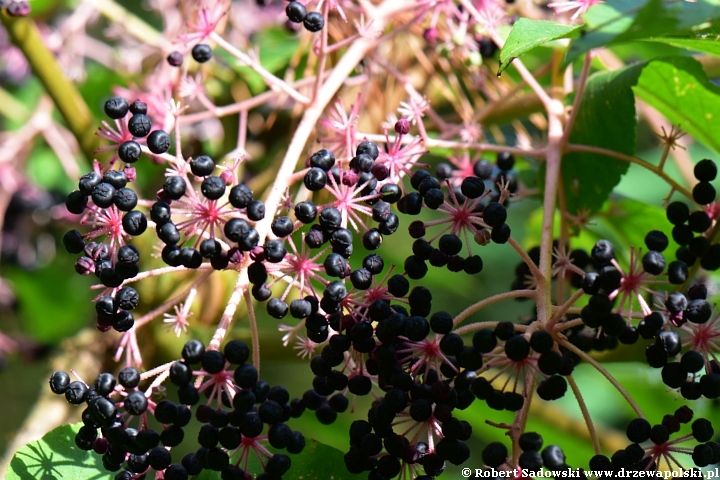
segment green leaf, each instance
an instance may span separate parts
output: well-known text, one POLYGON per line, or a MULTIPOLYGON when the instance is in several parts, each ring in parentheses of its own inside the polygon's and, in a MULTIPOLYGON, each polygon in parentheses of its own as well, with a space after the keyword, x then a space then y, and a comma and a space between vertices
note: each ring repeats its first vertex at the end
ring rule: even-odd
POLYGON ((594 48, 613 45, 629 41, 670 35, 679 36, 688 36, 692 34, 692 28, 704 23, 720 18, 720 3, 716 0, 699 0, 693 3, 670 0, 609 0, 592 8, 582 17, 586 23, 583 34, 571 43, 565 62, 570 63, 577 57, 594 48))
MULTIPOLYGON (((292 464, 291 469, 287 476, 297 479, 310 480, 348 479, 349 480, 366 478, 366 476, 352 474, 347 471, 343 459, 344 453, 336 448, 326 445, 315 440, 306 438, 306 446, 300 454, 295 455, 289 454, 292 464)), ((221 480, 220 472, 214 472, 205 469, 195 480, 221 480)), ((247 469, 250 473, 257 474, 262 471, 256 456, 251 454, 247 469)))
POLYGON ((534 20, 525 18, 521 18, 514 25, 500 53, 500 65, 498 73, 500 73, 508 67, 512 60, 528 52, 536 47, 551 41, 564 38, 570 38, 578 36, 583 25, 567 25, 555 22, 540 20, 534 20))
POLYGON ((638 83, 634 90, 637 96, 655 108, 674 124, 679 124, 681 129, 717 152, 720 152, 720 139, 716 136, 720 128, 720 88, 711 83, 704 72, 700 63, 690 57, 670 57, 653 61, 645 67, 638 83))
MULTIPOLYGON (((645 64, 638 64, 611 72, 601 72, 589 77, 570 138, 570 143, 601 147, 629 155, 635 153, 636 127, 635 100, 631 87, 636 84, 645 64)), ((564 155, 562 163, 562 172, 567 209, 569 213, 575 214, 583 210, 597 211, 628 169, 629 164, 603 155, 587 153, 572 153, 564 155)))
POLYGON ((713 55, 720 56, 720 42, 715 38, 690 38, 668 37, 657 37, 653 38, 643 39, 643 41, 661 43, 693 51, 707 53, 713 55))
POLYGON ((57 343, 76 332, 88 323, 92 309, 91 299, 94 293, 88 288, 91 279, 77 275, 66 275, 62 281, 58 281, 58 272, 73 272, 74 259, 65 253, 58 253, 52 262, 31 272, 14 266, 4 267, 4 275, 11 283, 18 299, 20 315, 23 319, 21 326, 23 333, 31 336, 37 341, 47 343, 57 343))
POLYGON ((76 446, 74 439, 82 424, 82 423, 71 425, 66 425, 56 428, 37 441, 26 445, 16 452, 10 463, 6 478, 8 480, 38 480, 66 479, 107 480, 111 479, 115 476, 104 470, 100 456, 94 453, 81 450, 76 446))

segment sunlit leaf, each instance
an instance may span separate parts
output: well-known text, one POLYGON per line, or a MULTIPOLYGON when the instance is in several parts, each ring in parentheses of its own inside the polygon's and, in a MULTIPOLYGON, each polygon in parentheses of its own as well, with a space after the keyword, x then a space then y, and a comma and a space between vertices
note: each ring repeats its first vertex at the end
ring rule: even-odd
POLYGON ((29 443, 16 452, 9 465, 6 480, 68 479, 101 480, 109 480, 115 476, 104 470, 100 456, 91 451, 83 451, 76 446, 74 439, 82 424, 82 423, 71 425, 66 425, 56 428, 37 441, 29 443))
POLYGON ((581 25, 568 25, 549 21, 521 18, 514 25, 507 39, 502 48, 500 55, 500 65, 498 73, 506 69, 513 59, 519 57, 537 47, 551 41, 563 38, 572 38, 578 36, 579 32, 582 27, 581 25))

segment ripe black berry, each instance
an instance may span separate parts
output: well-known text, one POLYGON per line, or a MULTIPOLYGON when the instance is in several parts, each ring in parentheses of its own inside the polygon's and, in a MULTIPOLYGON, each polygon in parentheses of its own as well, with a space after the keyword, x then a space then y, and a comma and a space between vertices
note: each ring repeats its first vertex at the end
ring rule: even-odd
POLYGON ((131 415, 142 415, 147 410, 148 402, 147 398, 142 392, 138 391, 132 391, 125 397, 124 402, 124 409, 131 415))
POLYGON ((208 61, 212 58, 213 54, 212 50, 210 46, 206 44, 196 44, 192 49, 191 54, 194 60, 200 63, 204 63, 208 61))
POLYGON ((307 11, 305 6, 299 2, 295 1, 291 1, 287 6, 285 11, 288 18, 291 22, 296 23, 302 23, 307 14, 307 11))
POLYGON ((142 212, 135 210, 126 213, 123 217, 122 222, 123 228, 128 235, 136 236, 140 235, 146 231, 147 227, 147 220, 145 216, 142 212))
POLYGON ((530 345, 535 352, 540 353, 545 353, 551 350, 554 344, 554 340, 552 336, 548 331, 544 330, 536 330, 531 336, 530 341, 530 345))
POLYGON ((333 153, 327 150, 322 149, 312 155, 310 159, 310 167, 317 167, 327 172, 335 165, 336 159, 333 153))
POLYGON ((224 355, 220 352, 216 350, 206 350, 201 356, 200 361, 202 366, 204 370, 211 374, 218 373, 224 369, 225 365, 225 360, 224 355))
POLYGON ((648 233, 645 238, 645 244, 649 250, 660 252, 664 251, 667 247, 669 243, 668 237, 662 232, 657 230, 653 230, 648 233))
MULTIPOLYGON (((69 193, 65 203, 68 212, 75 214, 82 214, 87 204, 88 197, 78 190, 69 193)), ((105 197, 110 193, 114 194, 114 189, 112 192, 103 190, 101 195, 98 197, 103 204, 107 204, 105 197)), ((111 197, 110 202, 107 206, 112 205, 112 199, 111 197)), ((104 209, 108 207, 100 207, 104 209)))
POLYGON ((277 319, 282 319, 287 315, 288 311, 288 305, 283 301, 278 298, 272 298, 268 303, 267 308, 268 314, 277 319))
POLYGON ((477 177, 470 176, 464 179, 461 185, 461 190, 462 194, 471 199, 474 199, 480 197, 484 193, 485 189, 485 184, 483 180, 477 177))
POLYGON ((507 223, 504 223, 492 229, 491 236, 491 240, 495 243, 499 244, 503 244, 507 242, 511 235, 511 229, 507 223))
POLYGON ((77 230, 72 230, 65 233, 63 237, 63 244, 66 249, 69 253, 74 254, 81 253, 85 247, 85 243, 81 233, 77 230))
POLYGON ((279 237, 285 237, 289 235, 293 232, 294 227, 293 223, 291 219, 285 216, 279 216, 274 219, 271 225, 272 232, 279 237))
POLYGON ((134 288, 130 287, 124 287, 119 290, 115 296, 115 301, 118 307, 124 310, 133 310, 137 305, 139 301, 139 296, 137 292, 134 288))
POLYGON ((262 201, 258 200, 253 200, 248 204, 246 213, 248 217, 251 221, 258 221, 262 220, 265 216, 265 205, 262 201))
POLYGON ((64 394, 68 388, 70 384, 70 377, 66 372, 62 371, 55 371, 50 378, 50 387, 53 393, 58 394, 64 394))
POLYGON ((662 254, 657 251, 650 250, 643 257, 642 262, 644 271, 653 275, 660 275, 663 271, 665 267, 665 259, 662 254))
POLYGON ((423 200, 422 196, 416 192, 410 192, 398 201, 398 208, 400 212, 410 215, 415 215, 419 214, 422 208, 422 204, 423 200))
POLYGON ((249 358, 250 352, 248 346, 243 342, 239 340, 232 340, 226 344, 223 351, 226 358, 231 364, 239 365, 243 364, 249 358))
POLYGON ((713 435, 715 432, 713 429, 712 424, 707 420, 703 418, 699 418, 692 423, 692 427, 693 437, 699 442, 707 442, 711 440, 713 435))
POLYGON ((712 314, 712 306, 704 299, 694 299, 687 303, 687 306, 683 313, 683 319, 696 324, 702 324, 707 322, 710 318, 712 314))
POLYGON ((515 161, 514 155, 508 152, 499 152, 496 157, 496 163, 499 169, 507 171, 512 169, 514 165, 515 161))
POLYGON ((116 189, 120 189, 126 186, 128 182, 127 176, 122 171, 118 170, 110 170, 105 172, 103 176, 102 181, 111 185, 116 189))
POLYGON ((542 399, 547 401, 559 399, 564 395, 567 389, 567 381, 562 377, 557 375, 553 375, 544 380, 538 385, 537 392, 542 399))
POLYGON ((297 204, 294 209, 295 215, 297 219, 306 224, 311 223, 316 219, 317 215, 317 209, 314 204, 310 201, 305 201, 297 204))
POLYGON ((609 241, 605 240, 599 240, 595 245, 591 251, 591 258, 594 265, 598 268, 604 267, 609 264, 612 259, 614 259, 614 250, 613 246, 609 241))
POLYGON ((313 33, 318 32, 324 27, 325 21, 322 15, 318 12, 310 12, 305 15, 303 21, 303 25, 305 29, 313 33))
POLYGON ((143 137, 147 136, 150 132, 152 125, 151 121, 149 117, 143 114, 134 114, 130 119, 128 123, 128 129, 131 134, 135 137, 143 137))
POLYGON ((166 178, 163 188, 164 195, 168 198, 172 200, 179 200, 185 194, 187 186, 183 177, 175 175, 166 178))
POLYGON ((147 114, 147 104, 144 102, 138 99, 136 99, 129 105, 129 109, 130 113, 134 115, 139 114, 147 114))
POLYGON ((324 207, 319 216, 319 222, 321 227, 326 231, 331 232, 341 227, 342 221, 342 216, 340 212, 337 208, 333 207, 324 207))
POLYGON ((548 445, 542 452, 543 466, 549 470, 557 470, 561 468, 565 465, 565 455, 560 447, 556 445, 548 445))
MULTIPOLYGON (((92 199, 95 204, 96 205, 101 208, 109 208, 113 203, 115 193, 116 189, 110 183, 102 182, 94 187, 92 195, 92 199)), ((69 207, 68 210, 72 213, 79 213, 71 211, 69 207)), ((69 195, 68 200, 71 199, 69 195)))
POLYGON ((83 195, 88 196, 92 194, 94 187, 102 181, 102 177, 95 172, 89 172, 80 178, 78 186, 79 190, 83 195))
POLYGON ((542 436, 535 432, 526 432, 521 435, 519 439, 519 446, 524 452, 528 451, 532 451, 539 452, 542 446, 543 442, 542 436))
POLYGON ((704 182, 709 182, 715 179, 717 175, 717 167, 714 161, 707 159, 703 159, 695 165, 694 170, 694 175, 697 180, 704 182))
POLYGON ((682 347, 682 345, 678 333, 674 331, 661 331, 657 336, 656 345, 669 357, 673 356, 679 353, 682 347))
POLYGON ((324 188, 327 182, 327 176, 326 171, 318 167, 311 167, 307 172, 304 178, 303 182, 306 188, 311 191, 318 191, 324 188))
POLYGON ((485 223, 491 227, 497 227, 501 225, 506 221, 507 217, 507 212, 505 208, 500 203, 494 202, 487 205, 483 211, 483 219, 485 223))
POLYGON ((156 229, 157 237, 167 245, 173 245, 177 244, 180 240, 180 234, 176 226, 172 222, 168 222, 156 229))
POLYGON ((202 177, 210 175, 213 171, 215 167, 213 160, 209 156, 205 155, 201 155, 194 158, 189 162, 192 173, 198 177, 202 177))
POLYGON ((126 187, 125 188, 121 188, 115 191, 113 198, 113 202, 118 209, 122 211, 128 212, 132 210, 137 205, 138 199, 137 195, 134 190, 126 187))
POLYGON ((676 285, 683 284, 687 280, 688 274, 688 266, 684 262, 680 261, 674 261, 669 264, 668 269, 668 278, 671 283, 676 285))
POLYGON ((136 387, 139 385, 141 377, 140 378, 140 373, 136 368, 132 367, 127 367, 120 371, 118 375, 118 383, 127 389, 131 389, 136 387))
POLYGON ((693 188, 692 192, 693 198, 695 202, 701 205, 706 205, 711 203, 715 200, 716 196, 716 191, 714 187, 711 183, 707 182, 700 182, 693 188))
POLYGON ((73 381, 68 384, 65 390, 65 396, 67 401, 71 404, 75 405, 79 405, 84 402, 88 392, 87 386, 83 383, 79 381, 73 381))
POLYGON ((439 239, 438 246, 439 250, 448 255, 456 255, 461 251, 462 247, 462 242, 458 236, 454 234, 445 234, 439 239))
POLYGON ((167 152, 170 146, 170 136, 165 131, 161 130, 155 130, 150 133, 147 139, 147 145, 149 150, 153 153, 157 154, 161 154, 167 152))
POLYGON ((124 117, 128 112, 129 106, 127 101, 123 98, 118 96, 114 96, 105 102, 104 109, 105 114, 112 119, 120 119, 124 117))
POLYGON ((402 191, 397 184, 386 184, 381 187, 380 192, 382 196, 383 201, 390 203, 395 203, 399 201, 402 196, 402 191))
POLYGON ((486 446, 482 453, 482 460, 484 464, 493 468, 499 467, 501 465, 506 461, 508 454, 507 447, 503 444, 499 442, 492 442, 486 446))
POLYGON ((669 204, 666 212, 667 218, 670 223, 674 225, 680 225, 686 222, 689 216, 689 209, 687 205, 678 201, 676 201, 669 204))
POLYGON ((217 176, 207 176, 201 184, 201 192, 207 199, 212 200, 216 200, 220 198, 224 195, 226 187, 224 180, 217 176))
POLYGON ((473 165, 473 169, 474 175, 484 180, 490 179, 493 171, 493 165, 488 161, 484 159, 481 159, 473 165))

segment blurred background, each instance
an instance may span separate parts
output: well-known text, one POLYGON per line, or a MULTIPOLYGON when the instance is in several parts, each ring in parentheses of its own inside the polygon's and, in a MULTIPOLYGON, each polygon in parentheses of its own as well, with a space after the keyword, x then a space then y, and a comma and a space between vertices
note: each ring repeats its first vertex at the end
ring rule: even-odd
MULTIPOLYGON (((62 249, 62 233, 75 227, 64 209, 64 198, 90 166, 77 152, 77 146, 19 52, 0 28, 0 218, 2 222, 0 273, 0 450, 3 470, 17 448, 55 426, 79 421, 80 410, 51 395, 46 383, 52 370, 73 368, 90 383, 99 372, 120 370, 113 358, 120 334, 112 332, 102 334, 95 329, 92 286, 95 279, 74 273, 74 258, 62 249)), ((88 104, 97 124, 102 120, 102 102, 121 88, 130 94, 142 90, 143 75, 158 57, 139 53, 137 42, 123 37, 119 26, 107 19, 107 4, 58 0, 32 0, 33 14, 46 40, 88 104), (106 61, 97 58, 106 46, 112 55, 106 61)), ((631 245, 639 245, 649 229, 669 230, 661 204, 670 189, 659 179, 633 164, 603 210, 572 243, 574 248, 589 248, 601 237, 614 241, 623 266, 627 265, 631 245)), ((455 316, 467 305, 510 288, 519 258, 507 245, 473 246, 486 262, 483 273, 471 277, 434 268, 422 282, 433 293, 433 311, 444 310, 455 316)), ((176 359, 184 343, 192 337, 208 342, 236 278, 231 272, 214 274, 193 305, 190 332, 177 338, 159 318, 142 331, 138 341, 148 368, 176 359)), ((290 137, 297 113, 265 105, 250 112, 247 148, 254 159, 245 165, 244 178, 260 188, 268 183, 290 137)), ((641 405, 653 424, 680 405, 674 392, 667 392, 658 372, 644 365, 643 348, 620 348, 612 352, 595 354, 641 405)), ((593 451, 580 411, 571 394, 553 403, 535 400, 527 430, 543 432, 545 443, 562 446, 572 467, 586 467, 593 451)), ((587 364, 579 365, 575 376, 600 434, 606 455, 625 445, 624 429, 633 412, 615 389, 587 364)), ((272 385, 284 384, 295 398, 311 387, 312 374, 306 361, 298 358, 292 346, 283 348, 277 320, 268 317, 262 305, 258 309, 261 342, 261 377, 272 385)), ((275 21, 285 2, 278 0, 260 8, 255 1, 236 2, 244 12, 259 15, 261 25, 249 35, 274 62, 273 71, 283 71, 298 47, 298 37, 275 21)), ((221 158, 236 145, 237 117, 207 123, 189 136, 186 157, 202 153, 221 158)), ((482 445, 505 438, 502 432, 484 422, 511 423, 512 413, 491 411, 482 401, 457 415, 473 424, 472 455, 466 466, 479 469, 482 445)), ((354 419, 366 417, 367 404, 359 401, 355 413, 340 414, 334 426, 321 426, 311 411, 289 425, 340 449, 348 447, 348 427, 354 419)), ((510 208, 508 222, 520 244, 530 249, 538 243, 541 220, 539 199, 531 194, 510 208)), ((542 138, 537 122, 531 120, 540 105, 529 105, 500 120, 486 132, 488 139, 515 145, 518 124, 530 138, 542 138)), ((257 89, 257 78, 247 71, 227 69, 207 86, 220 105, 257 89)), ((657 164, 661 153, 655 132, 669 124, 652 111, 639 109, 638 156, 657 164)), ((180 275, 140 282, 141 312, 146 312, 177 291, 187 278, 180 275)), ((509 301, 493 305, 474 315, 469 321, 497 320, 524 321, 533 315, 533 303, 509 301)), ((402 265, 412 240, 402 226, 396 235, 387 237, 381 251, 387 265, 402 265)), ((629 62, 663 53, 674 54, 680 51, 663 45, 633 44, 612 49, 618 59, 629 62)), ((159 31, 167 20, 156 13, 164 2, 128 0, 121 5, 159 31)), ((146 161, 139 162, 137 188, 149 199, 162 183, 163 167, 146 161)), ((668 168, 668 174, 682 181, 682 166, 713 155, 687 137, 682 140, 687 149, 668 168)), ((389 102, 361 119, 361 130, 380 133, 380 125, 396 106, 389 102)), ((517 158, 517 175, 531 191, 537 184, 539 165, 528 158, 517 158)), ((250 339, 245 307, 238 309, 228 338, 250 339)), ((719 402, 698 401, 696 415, 720 418, 719 402)), ((531 69, 547 62, 552 52, 543 50, 526 60, 531 69)), ((434 167, 453 152, 433 151, 421 159, 434 167)), ((141 251, 151 251, 154 235, 149 233, 136 239, 141 251)), ((717 294, 716 277, 706 279, 712 294, 717 294)), ((147 255, 143 270, 160 264, 147 255)), ((451 110, 438 99, 437 111, 451 110)), ((455 478, 456 467, 449 467, 447 478, 455 478)), ((344 95, 351 105, 357 93, 344 95)), ((710 72, 717 65, 704 58, 710 72)), ((494 162, 494 154, 482 157, 494 162)))

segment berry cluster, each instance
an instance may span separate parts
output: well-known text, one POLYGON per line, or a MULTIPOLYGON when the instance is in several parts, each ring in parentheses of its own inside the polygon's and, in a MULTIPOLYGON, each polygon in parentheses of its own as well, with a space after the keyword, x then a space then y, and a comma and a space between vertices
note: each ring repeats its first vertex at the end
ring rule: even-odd
POLYGON ((672 234, 673 239, 680 247, 676 252, 676 257, 687 265, 692 267, 700 258, 700 266, 706 270, 717 270, 720 266, 720 244, 712 244, 711 239, 708 234, 714 220, 714 209, 712 205, 716 197, 716 190, 710 182, 716 178, 717 168, 714 162, 708 159, 704 159, 697 164, 694 170, 695 176, 700 182, 692 190, 693 199, 700 205, 706 205, 705 209, 691 212, 687 205, 678 201, 670 203, 667 208, 667 219, 673 225, 672 234))
MULTIPOLYGON (((191 48, 191 55, 194 60, 199 63, 205 63, 212 59, 213 55, 212 48, 206 44, 197 44, 191 48)), ((182 66, 184 59, 183 53, 179 51, 172 51, 166 58, 169 65, 173 67, 178 67, 182 66)))
MULTIPOLYGON (((232 269, 246 274, 246 288, 274 319, 295 318, 298 325, 281 327, 310 361, 313 387, 294 400, 283 386, 271 387, 259 379, 256 367, 247 363, 250 349, 235 339, 221 351, 193 340, 185 345, 181 360, 152 371, 158 387, 166 378, 177 387, 179 406, 150 389, 140 393, 135 383, 105 375, 92 388, 57 371, 51 379, 52 389, 74 403, 87 403, 86 425, 78 436, 78 445, 101 452, 110 471, 126 466, 125 478, 155 469, 171 480, 196 474, 203 469, 221 471, 224 479, 246 478, 250 454, 260 457, 266 479, 280 478, 291 467, 288 455, 270 453, 265 444, 297 454, 304 448, 304 437, 285 423, 311 409, 321 424, 331 424, 348 409, 355 396, 375 396, 366 418, 352 423, 345 463, 348 471, 381 480, 402 476, 427 479, 441 475, 448 462, 457 466, 469 460, 472 426, 455 415, 479 399, 495 410, 522 411, 535 393, 543 401, 559 400, 568 390, 568 379, 580 361, 595 361, 586 353, 651 340, 645 351, 649 365, 662 369, 662 380, 688 400, 720 397, 720 374, 714 340, 720 333, 703 285, 666 293, 660 287, 686 284, 698 257, 703 268, 712 269, 716 245, 711 245, 712 207, 692 213, 679 201, 667 206, 675 241, 681 246, 674 261, 665 262, 670 239, 658 229, 645 235, 646 252, 633 248, 627 268, 620 266, 612 242, 600 239, 589 252, 555 241, 552 275, 578 290, 545 321, 489 322, 458 327, 467 315, 433 310, 430 289, 410 282, 423 279, 431 266, 469 274, 481 273, 484 264, 473 245, 508 244, 522 255, 513 287, 516 298, 532 297, 538 288, 540 247, 526 252, 512 239, 508 218, 509 198, 520 191, 513 154, 499 152, 494 165, 486 160, 453 160, 436 168, 434 176, 399 146, 410 127, 406 118, 395 122, 396 139, 382 148, 372 141, 346 141, 344 150, 323 148, 313 153, 293 179, 301 185, 294 204, 289 191, 273 211, 236 177, 237 162, 216 173, 216 162, 205 154, 189 159, 167 155, 169 134, 152 128, 145 104, 113 97, 104 108, 118 126, 117 153, 104 171, 98 164, 68 197, 66 207, 94 229, 90 233, 68 232, 63 242, 70 253, 84 253, 75 266, 79 274, 95 273, 107 289, 96 300, 98 329, 134 333, 139 294, 124 282, 138 276, 140 253, 125 240, 152 227, 163 246, 159 257, 174 271, 232 269), (166 160, 170 166, 154 201, 142 202, 128 184, 136 179, 132 165, 145 153, 166 160), (401 215, 422 215, 408 226, 413 248, 399 273, 377 253, 385 237, 398 231, 401 215), (201 425, 197 451, 174 465, 168 449, 184 441, 183 429, 203 394, 208 401, 194 410, 201 425), (350 264, 360 245, 367 251, 356 268, 350 264), (146 411, 163 427, 159 434, 149 426, 146 411), (136 429, 128 425, 135 416, 141 419, 136 429), (279 281, 288 285, 281 294, 275 287, 279 281), (149 220, 136 207, 149 208, 149 220), (117 158, 127 165, 116 170, 117 158)), ((504 443, 490 443, 481 455, 485 466, 506 470, 568 469, 559 445, 544 446, 539 434, 509 429, 518 455, 510 455, 504 443)), ((609 468, 658 468, 656 460, 677 448, 668 439, 685 410, 643 435, 633 433, 634 446, 613 455, 609 468), (649 438, 655 446, 640 447, 649 438)), ((714 202, 714 162, 698 163, 695 200, 703 205, 714 202)), ((718 457, 704 421, 698 421, 696 464, 710 464, 718 457)), ((192 55, 199 63, 210 58, 210 48, 197 43, 192 55)), ((300 18, 298 2, 289 3, 289 19, 300 18)))
POLYGON ((693 418, 694 413, 688 406, 679 407, 673 414, 665 415, 660 424, 652 425, 644 418, 637 418, 629 422, 626 430, 627 438, 633 443, 624 449, 618 450, 609 458, 603 455, 596 455, 589 461, 592 469, 617 472, 621 469, 632 471, 656 470, 661 460, 672 468, 683 468, 674 454, 684 454, 692 456, 692 460, 697 467, 703 467, 720 462, 720 444, 711 441, 715 431, 708 419, 700 418, 692 421, 691 428, 692 432, 672 440, 669 436, 680 431, 682 425, 690 423, 693 418), (694 440, 699 442, 693 449, 678 445, 689 440, 694 440), (640 445, 649 441, 645 446, 640 445))
POLYGON ((166 366, 164 375, 178 388, 179 405, 165 398, 155 388, 157 381, 144 393, 138 389, 140 382, 148 377, 132 367, 124 368, 116 378, 108 373, 102 373, 91 387, 80 380, 71 382, 67 372, 57 371, 50 376, 50 389, 57 394, 64 394, 68 402, 74 405, 87 404, 82 416, 84 424, 74 439, 79 448, 103 455, 103 464, 109 472, 126 468, 115 476, 117 480, 142 478, 151 471, 162 472, 166 480, 185 480, 191 475, 198 475, 205 469, 221 472, 224 480, 246 480, 248 473, 248 460, 257 455, 264 469, 257 479, 280 479, 290 469, 291 461, 287 455, 271 453, 264 444, 296 454, 301 452, 306 444, 301 432, 292 431, 284 422, 303 413, 298 398, 291 403, 289 394, 284 387, 271 387, 259 378, 257 370, 247 362, 250 350, 242 341, 234 340, 227 343, 223 351, 206 350, 201 342, 192 340, 183 347, 181 360, 166 366), (191 407, 196 406, 195 417, 202 425, 197 439, 198 449, 173 462, 171 449, 186 441, 183 429, 193 418, 191 407), (161 428, 160 432, 151 426, 152 417, 161 428), (209 399, 199 406, 201 393, 209 399), (138 418, 137 428, 129 426, 138 418), (193 365, 200 365, 201 370, 193 370, 193 365), (197 387, 192 383, 194 378, 198 378, 197 387), (234 364, 234 370, 227 369, 234 364))
POLYGON ((170 142, 170 136, 162 130, 151 130, 152 125, 147 113, 147 104, 138 100, 130 104, 122 97, 113 97, 105 103, 105 113, 116 122, 122 132, 116 155, 104 170, 97 162, 94 169, 80 178, 77 189, 69 194, 66 201, 67 210, 73 214, 82 215, 80 223, 88 225, 94 229, 85 235, 74 229, 66 233, 63 239, 64 247, 71 253, 86 253, 76 263, 76 271, 84 276, 94 272, 106 287, 114 289, 120 286, 124 280, 135 277, 139 272, 139 252, 135 247, 124 244, 131 237, 143 234, 149 226, 145 213, 136 209, 139 200, 136 192, 127 185, 135 181, 136 170, 130 165, 139 160, 143 151, 139 141, 143 142, 150 153, 158 155, 167 152, 170 142), (126 164, 123 169, 115 169, 117 157, 126 164), (101 243, 94 242, 101 237, 105 237, 101 243), (132 116, 125 121, 129 112, 132 116))
POLYGON ((302 23, 305 29, 313 33, 321 31, 325 25, 325 20, 320 12, 308 12, 306 6, 299 1, 290 1, 286 7, 285 11, 288 19, 290 22, 298 24, 302 23))

